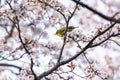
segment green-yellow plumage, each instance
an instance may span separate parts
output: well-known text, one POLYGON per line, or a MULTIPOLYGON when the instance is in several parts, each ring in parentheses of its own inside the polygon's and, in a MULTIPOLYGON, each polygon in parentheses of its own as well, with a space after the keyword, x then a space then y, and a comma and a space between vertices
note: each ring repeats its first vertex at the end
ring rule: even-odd
MULTIPOLYGON (((58 36, 62 37, 65 33, 66 27, 61 27, 63 28, 58 29, 55 34, 58 36)), ((68 32, 70 32, 77 27, 72 26, 68 26, 68 32)))

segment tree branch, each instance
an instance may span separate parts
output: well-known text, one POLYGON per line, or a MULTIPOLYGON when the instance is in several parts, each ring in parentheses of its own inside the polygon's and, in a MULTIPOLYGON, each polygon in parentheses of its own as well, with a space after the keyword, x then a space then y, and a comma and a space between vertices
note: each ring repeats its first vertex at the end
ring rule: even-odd
POLYGON ((12 67, 16 68, 20 70, 22 70, 22 68, 11 64, 0 63, 1 68, 3 66, 8 67, 12 67))
POLYGON ((102 18, 109 21, 113 22, 120 23, 120 20, 116 20, 113 16, 111 17, 108 16, 103 14, 100 12, 96 10, 85 4, 84 3, 77 0, 71 0, 74 2, 82 6, 83 7, 84 7, 92 12, 96 14, 102 18))
POLYGON ((120 44, 114 40, 110 39, 109 40, 115 43, 119 46, 120 46, 120 44))
POLYGON ((37 76, 34 71, 33 69, 34 63, 33 64, 33 59, 31 57, 31 64, 30 68, 32 73, 34 76, 34 80, 38 80, 37 77, 37 76))
POLYGON ((66 28, 65 33, 64 40, 61 51, 60 52, 59 58, 58 59, 58 63, 59 63, 62 56, 63 50, 66 43, 66 40, 68 28, 69 22, 75 13, 77 9, 78 5, 77 3, 74 10, 68 18, 68 20, 66 22, 66 28))

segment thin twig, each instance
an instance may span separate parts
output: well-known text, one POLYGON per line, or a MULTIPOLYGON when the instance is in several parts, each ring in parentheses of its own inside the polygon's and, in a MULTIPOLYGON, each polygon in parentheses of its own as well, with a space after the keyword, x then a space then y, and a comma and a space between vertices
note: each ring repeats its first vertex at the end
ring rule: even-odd
POLYGON ((114 42, 115 43, 119 46, 120 46, 120 44, 114 40, 110 39, 109 40, 114 42))
POLYGON ((94 47, 101 45, 103 43, 108 40, 115 42, 119 47, 120 45, 120 44, 119 44, 115 41, 109 38, 115 37, 120 35, 120 33, 116 33, 118 34, 114 34, 110 35, 106 38, 100 42, 92 45, 90 46, 91 48, 94 47))
POLYGON ((71 19, 75 13, 77 9, 78 5, 77 3, 74 10, 68 18, 68 20, 66 22, 66 29, 65 27, 66 30, 65 31, 63 44, 61 49, 60 54, 58 60, 58 64, 60 62, 63 52, 64 47, 66 43, 67 34, 68 28, 69 23, 71 19))

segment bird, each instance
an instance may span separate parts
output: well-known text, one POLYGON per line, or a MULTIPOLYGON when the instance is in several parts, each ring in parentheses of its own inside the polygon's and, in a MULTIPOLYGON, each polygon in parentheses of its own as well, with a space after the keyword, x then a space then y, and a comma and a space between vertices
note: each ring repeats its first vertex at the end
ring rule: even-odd
MULTIPOLYGON (((66 27, 61 27, 63 28, 58 29, 55 34, 60 37, 62 37, 65 33, 66 27)), ((68 30, 66 31, 70 32, 74 30, 76 28, 78 28, 73 26, 68 26, 68 30)))

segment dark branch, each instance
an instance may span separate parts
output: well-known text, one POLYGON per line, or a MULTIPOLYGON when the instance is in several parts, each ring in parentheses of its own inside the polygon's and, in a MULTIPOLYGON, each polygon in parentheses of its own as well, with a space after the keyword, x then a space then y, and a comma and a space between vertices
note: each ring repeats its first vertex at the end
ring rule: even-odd
POLYGON ((22 68, 11 64, 0 63, 1 68, 2 66, 7 67, 12 67, 16 68, 20 70, 22 70, 22 68))
POLYGON ((83 7, 84 7, 92 12, 96 14, 102 18, 112 22, 120 23, 120 20, 116 20, 113 16, 111 17, 108 16, 103 14, 100 12, 96 10, 85 4, 77 0, 71 0, 74 2, 82 6, 83 7))
POLYGON ((18 30, 18 34, 20 41, 24 48, 27 54, 30 54, 29 50, 26 48, 26 45, 23 41, 21 36, 21 32, 20 28, 19 21, 18 17, 16 15, 16 22, 17 20, 16 26, 17 24, 16 29, 18 30))
POLYGON ((31 63, 30 67, 31 71, 34 76, 34 80, 38 80, 37 77, 37 76, 34 71, 33 69, 34 63, 33 64, 33 59, 31 57, 31 63))

